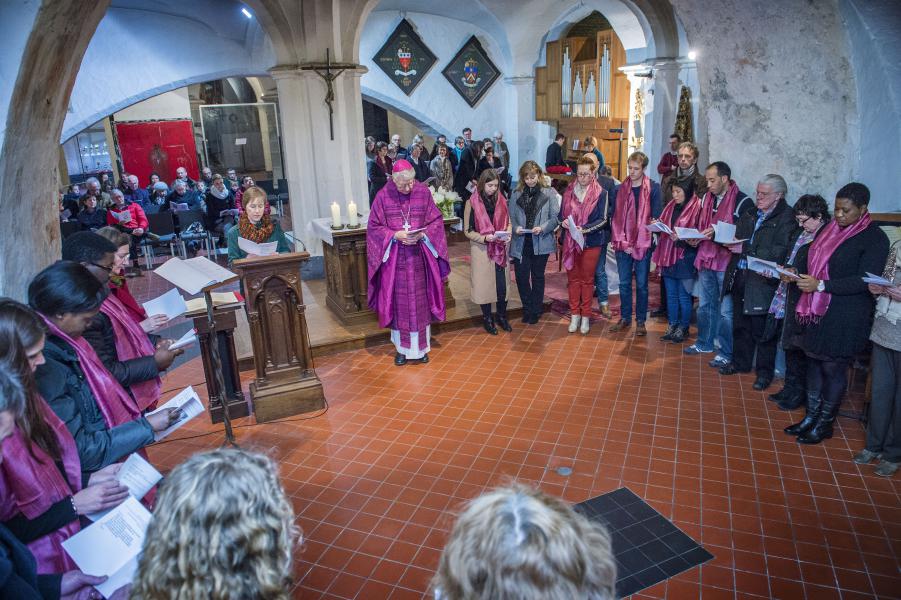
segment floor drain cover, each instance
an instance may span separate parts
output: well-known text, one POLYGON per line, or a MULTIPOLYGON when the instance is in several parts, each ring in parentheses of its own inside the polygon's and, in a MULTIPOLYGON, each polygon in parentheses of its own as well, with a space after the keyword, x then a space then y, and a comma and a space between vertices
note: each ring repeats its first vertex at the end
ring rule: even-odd
POLYGON ((557 474, 561 476, 568 476, 572 474, 572 470, 570 467, 562 466, 556 469, 557 474))

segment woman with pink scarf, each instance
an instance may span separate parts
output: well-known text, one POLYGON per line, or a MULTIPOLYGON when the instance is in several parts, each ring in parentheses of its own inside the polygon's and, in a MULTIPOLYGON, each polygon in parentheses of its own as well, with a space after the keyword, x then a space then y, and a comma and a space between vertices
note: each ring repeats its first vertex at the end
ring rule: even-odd
POLYGON ((870 197, 869 189, 861 183, 849 183, 836 193, 833 222, 827 224, 810 247, 806 268, 799 264, 800 279, 796 285, 803 292, 796 306, 797 320, 806 326, 801 343, 808 359, 806 416, 802 421, 785 429, 786 433, 798 436, 798 443, 815 445, 833 436, 833 425, 847 386, 847 371, 854 357, 864 349, 872 325, 875 302, 862 278, 868 273, 881 273, 889 250, 888 236, 870 219, 867 209, 870 197))

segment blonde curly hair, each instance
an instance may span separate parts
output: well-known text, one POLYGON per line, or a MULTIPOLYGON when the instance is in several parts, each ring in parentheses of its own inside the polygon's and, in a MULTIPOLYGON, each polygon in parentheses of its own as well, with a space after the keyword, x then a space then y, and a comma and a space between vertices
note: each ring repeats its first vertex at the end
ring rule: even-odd
POLYGON ((175 468, 163 482, 147 534, 130 598, 134 600, 188 600, 201 599, 224 600, 288 600, 292 585, 291 569, 293 545, 301 540, 299 530, 295 527, 293 510, 278 479, 276 463, 264 455, 240 450, 221 449, 197 454, 175 468))
POLYGON ((491 491, 471 501, 456 522, 442 555, 433 583, 439 597, 444 600, 611 600, 615 597, 616 568, 609 535, 605 527, 578 514, 567 504, 538 490, 514 483, 491 491))

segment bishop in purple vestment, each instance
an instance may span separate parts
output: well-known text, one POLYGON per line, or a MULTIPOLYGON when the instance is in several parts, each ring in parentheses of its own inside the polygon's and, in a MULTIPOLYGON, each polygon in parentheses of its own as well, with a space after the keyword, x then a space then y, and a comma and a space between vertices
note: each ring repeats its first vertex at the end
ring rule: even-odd
POLYGON ((434 202, 428 187, 415 180, 415 171, 408 161, 400 160, 393 165, 392 179, 377 194, 372 204, 367 227, 368 285, 368 305, 378 315, 379 325, 391 329, 391 338, 396 348, 395 364, 402 365, 409 359, 427 362, 430 348, 430 323, 445 320, 444 282, 450 271, 442 214, 434 202))

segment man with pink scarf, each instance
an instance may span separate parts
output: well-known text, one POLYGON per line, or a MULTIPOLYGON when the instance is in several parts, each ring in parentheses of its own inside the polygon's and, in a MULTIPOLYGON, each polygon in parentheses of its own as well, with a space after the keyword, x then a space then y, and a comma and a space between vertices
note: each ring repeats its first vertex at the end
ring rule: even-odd
POLYGON ((415 171, 408 161, 402 159, 394 162, 392 178, 374 197, 367 225, 368 305, 378 316, 379 327, 389 327, 396 350, 395 365, 402 367, 409 359, 427 363, 430 349, 430 323, 445 320, 443 283, 450 271, 442 215, 426 186, 415 180, 415 171))
POLYGON ((616 255, 621 306, 621 319, 609 328, 609 332, 617 332, 631 327, 633 302, 632 297, 632 280, 634 271, 636 286, 635 311, 636 329, 635 336, 647 335, 645 324, 648 310, 648 280, 653 241, 651 234, 645 226, 661 216, 662 208, 661 190, 658 183, 651 180, 645 173, 649 160, 643 152, 634 152, 628 158, 628 178, 617 188, 614 214, 612 224, 612 242, 616 255))

